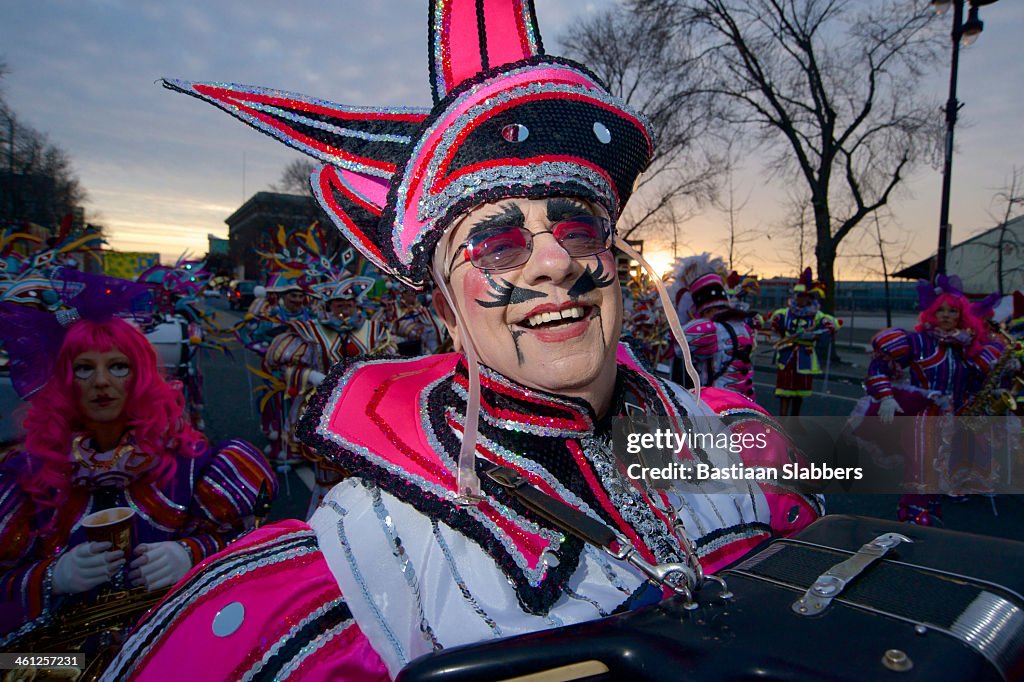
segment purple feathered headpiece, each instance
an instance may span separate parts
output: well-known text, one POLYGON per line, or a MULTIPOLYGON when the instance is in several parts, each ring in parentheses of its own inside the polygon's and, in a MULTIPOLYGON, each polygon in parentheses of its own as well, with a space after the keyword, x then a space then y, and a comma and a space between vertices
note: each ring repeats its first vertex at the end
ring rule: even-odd
POLYGON ((9 366, 13 387, 20 397, 27 399, 43 387, 52 375, 56 359, 69 328, 79 320, 102 322, 117 316, 129 316, 141 321, 151 313, 152 305, 151 295, 146 286, 123 279, 87 274, 68 268, 55 268, 47 274, 63 305, 62 309, 55 313, 40 311, 26 306, 0 302, 0 338, 9 357, 9 366))
POLYGON ((919 280, 917 286, 919 309, 923 311, 928 309, 941 294, 952 294, 958 296, 964 297, 963 287, 961 279, 955 275, 948 276, 941 274, 936 276, 934 283, 924 280, 919 280))

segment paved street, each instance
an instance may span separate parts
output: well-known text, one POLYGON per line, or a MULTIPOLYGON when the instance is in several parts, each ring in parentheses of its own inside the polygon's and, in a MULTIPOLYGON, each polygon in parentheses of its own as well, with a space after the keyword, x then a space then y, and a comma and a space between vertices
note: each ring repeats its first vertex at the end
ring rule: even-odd
MULTIPOLYGON (((258 357, 234 344, 231 357, 204 351, 200 363, 204 374, 207 398, 206 411, 207 434, 213 441, 233 437, 244 438, 262 448, 266 443, 259 429, 259 421, 245 364, 258 365, 258 357)), ((974 496, 963 504, 944 504, 946 528, 999 536, 1024 541, 1024 496, 1004 496, 995 497, 995 511, 991 499, 974 496)), ((843 347, 845 329, 840 334, 840 353, 843 363, 833 365, 826 393, 823 380, 816 381, 816 393, 805 401, 803 413, 807 415, 848 415, 864 392, 859 384, 867 365, 867 355, 863 347, 852 350, 843 347)), ((313 475, 307 466, 300 467, 279 473, 282 495, 275 503, 271 513, 271 520, 304 517, 313 475)), ((829 495, 826 501, 829 512, 895 518, 897 495, 829 495)), ((778 404, 773 394, 774 374, 770 369, 771 351, 763 346, 755 356, 757 400, 771 412, 777 412, 778 404)), ((240 314, 226 311, 223 302, 215 299, 209 303, 217 312, 219 322, 225 326, 237 320, 240 314)))

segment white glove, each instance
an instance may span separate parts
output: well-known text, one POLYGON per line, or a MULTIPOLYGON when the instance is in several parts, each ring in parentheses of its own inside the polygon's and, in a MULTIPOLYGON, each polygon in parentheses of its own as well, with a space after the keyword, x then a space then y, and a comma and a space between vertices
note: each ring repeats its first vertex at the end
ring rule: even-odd
POLYGON ((106 582, 122 568, 125 562, 124 553, 118 550, 108 551, 113 545, 109 542, 85 542, 75 546, 57 559, 52 575, 52 587, 55 594, 74 594, 87 591, 106 582))
POLYGON ((325 374, 315 370, 310 370, 308 374, 308 380, 311 385, 315 386, 319 386, 327 376, 325 374))
POLYGON ((903 410, 892 396, 882 399, 878 414, 884 424, 891 424, 896 413, 903 413, 903 410))
POLYGON ((171 586, 183 577, 193 565, 190 553, 176 541, 164 541, 153 543, 144 543, 137 546, 135 550, 136 559, 130 565, 129 580, 133 587, 144 586, 150 591, 171 586))

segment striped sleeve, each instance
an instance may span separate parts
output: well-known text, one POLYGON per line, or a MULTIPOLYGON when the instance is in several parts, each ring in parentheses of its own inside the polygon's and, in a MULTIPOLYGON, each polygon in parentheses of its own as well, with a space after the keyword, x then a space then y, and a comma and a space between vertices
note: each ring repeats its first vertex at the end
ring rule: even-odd
POLYGON ((5 642, 30 630, 34 621, 48 614, 51 595, 50 577, 55 557, 33 561, 32 552, 35 537, 32 527, 32 506, 19 485, 16 474, 8 469, 0 469, 0 649, 5 642))
POLYGON ((909 364, 912 350, 909 335, 905 330, 896 328, 888 328, 880 331, 872 338, 873 358, 869 364, 868 373, 864 383, 865 389, 869 396, 878 401, 894 395, 891 382, 891 376, 901 367, 905 367, 909 364))
POLYGON ((274 337, 267 351, 264 362, 264 369, 279 375, 284 379, 288 397, 294 397, 306 391, 309 369, 314 363, 314 350, 306 340, 293 329, 274 337))
POLYGON ((991 368, 995 365, 1005 350, 1004 346, 999 342, 995 340, 988 340, 982 344, 979 350, 970 357, 970 362, 983 374, 987 374, 991 368))
POLYGON ((191 532, 181 540, 191 553, 194 563, 220 550, 250 524, 261 485, 265 484, 272 500, 278 493, 277 479, 265 457, 246 441, 231 440, 223 443, 202 472, 196 484, 190 513, 192 517, 191 532))

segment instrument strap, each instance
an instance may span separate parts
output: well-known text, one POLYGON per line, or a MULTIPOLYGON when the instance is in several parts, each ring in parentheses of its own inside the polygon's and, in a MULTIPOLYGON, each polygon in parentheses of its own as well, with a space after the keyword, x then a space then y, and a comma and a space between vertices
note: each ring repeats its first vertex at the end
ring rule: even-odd
POLYGON ((496 466, 487 471, 486 475, 503 487, 516 499, 560 530, 597 547, 613 558, 626 562, 638 569, 653 583, 671 590, 684 598, 684 608, 695 608, 693 593, 709 578, 722 585, 722 597, 731 596, 722 580, 705 575, 685 536, 680 537, 680 542, 687 556, 687 563, 651 564, 645 560, 625 536, 603 523, 595 520, 564 502, 548 495, 531 486, 526 478, 514 470, 506 467, 496 466))
POLYGON ((531 486, 526 478, 510 468, 497 466, 486 472, 487 476, 503 487, 515 498, 525 506, 553 524, 560 530, 570 534, 604 550, 610 550, 617 541, 615 532, 605 524, 595 520, 569 505, 542 492, 531 486))

